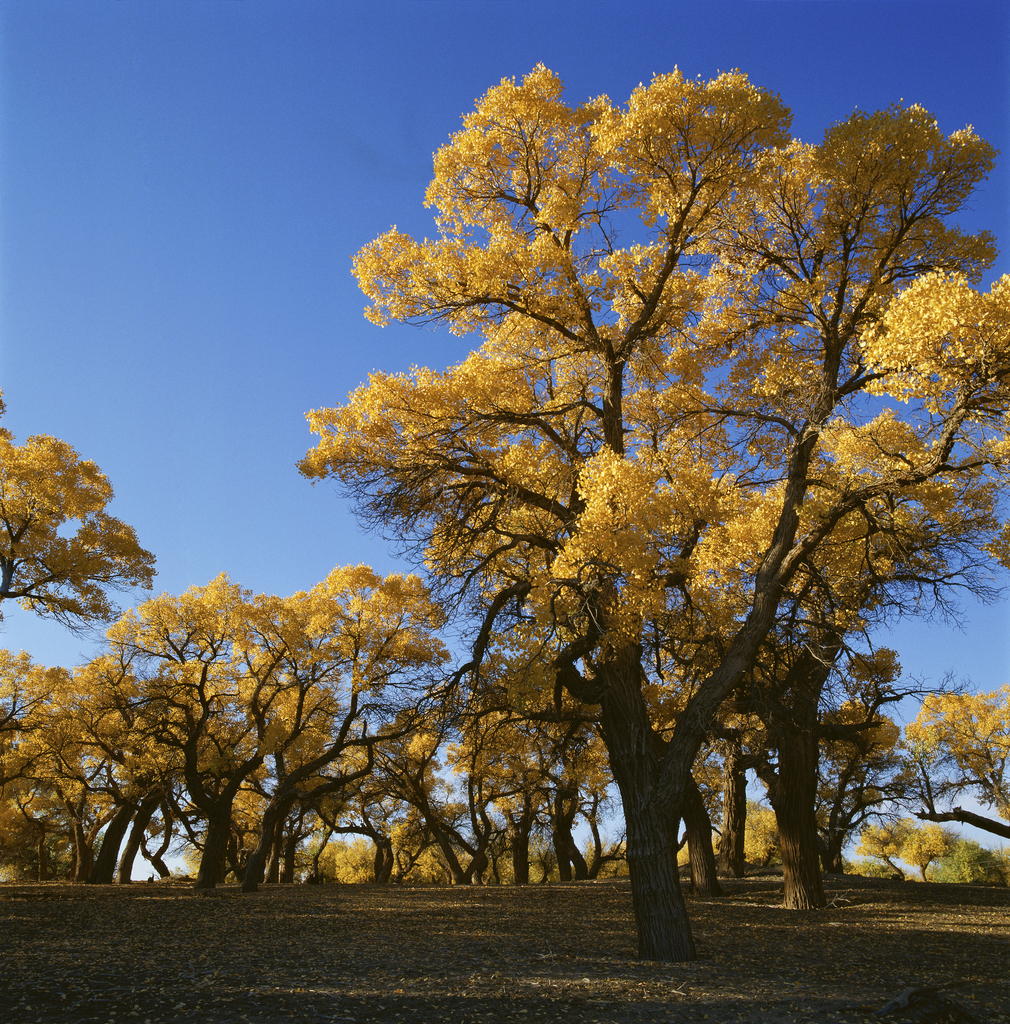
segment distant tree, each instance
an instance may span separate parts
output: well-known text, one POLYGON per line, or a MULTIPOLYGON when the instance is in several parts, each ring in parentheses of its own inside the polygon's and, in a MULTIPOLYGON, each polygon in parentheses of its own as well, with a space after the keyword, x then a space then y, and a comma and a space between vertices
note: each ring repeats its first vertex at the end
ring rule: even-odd
POLYGON ((901 858, 903 848, 913 827, 910 818, 892 821, 885 821, 878 824, 870 824, 864 827, 860 834, 860 842, 856 848, 856 853, 879 860, 889 867, 893 873, 903 879, 905 875, 904 870, 895 862, 901 858))
POLYGON ((937 881, 959 883, 986 883, 1006 886, 1010 884, 1010 850, 996 850, 986 849, 973 839, 960 838, 952 843, 940 860, 935 876, 937 881))
POLYGON ((775 812, 765 805, 756 801, 748 801, 747 806, 745 833, 745 853, 747 862, 761 868, 767 867, 780 856, 780 839, 775 812))
POLYGON ((933 863, 942 859, 947 853, 956 839, 956 835, 934 822, 919 826, 912 825, 902 845, 900 857, 903 861, 918 868, 923 881, 927 880, 927 870, 933 863))

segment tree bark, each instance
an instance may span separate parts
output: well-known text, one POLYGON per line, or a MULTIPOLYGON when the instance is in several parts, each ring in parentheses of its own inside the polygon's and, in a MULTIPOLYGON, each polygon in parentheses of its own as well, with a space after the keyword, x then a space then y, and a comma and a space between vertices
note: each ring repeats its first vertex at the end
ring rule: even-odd
POLYGON ((687 788, 684 810, 684 819, 687 832, 691 877, 695 892, 700 895, 716 896, 723 895, 717 876, 715 857, 712 840, 712 824, 701 793, 693 776, 687 788))
POLYGON ((819 749, 815 725, 807 723, 807 728, 797 728, 791 724, 781 723, 778 741, 778 769, 768 789, 769 799, 775 812, 778 826, 785 887, 784 906, 790 909, 814 909, 824 907, 826 903, 819 861, 819 839, 816 821, 816 796, 819 749))
POLYGON ((388 884, 390 880, 394 866, 394 858, 391 840, 387 839, 374 840, 375 845, 374 868, 374 883, 379 884, 388 884))
POLYGON ((641 688, 640 654, 637 646, 615 653, 600 670, 602 685, 600 719, 613 775, 621 794, 627 826, 627 854, 638 935, 638 955, 646 960, 683 961, 696 959, 696 951, 679 879, 676 836, 681 808, 660 807, 657 794, 661 766, 656 735, 652 729, 641 688))
POLYGON ((88 881, 91 884, 112 884, 123 839, 137 810, 137 805, 130 803, 123 803, 117 810, 105 830, 100 848, 88 881))
POLYGON ((282 837, 281 832, 284 820, 293 801, 293 797, 288 800, 271 800, 264 813, 260 831, 260 837, 256 847, 248 857, 241 887, 243 892, 256 892, 259 884, 263 883, 268 854, 271 855, 271 874, 279 865, 279 849, 282 837))
POLYGON ((232 800, 220 800, 207 818, 208 825, 198 874, 194 884, 194 889, 211 889, 224 880, 224 870, 231 824, 232 800))
POLYGON ((726 741, 724 759, 722 827, 717 869, 721 876, 739 878, 744 876, 745 868, 746 784, 746 773, 741 764, 742 753, 739 740, 726 741))
POLYGON ((82 823, 78 820, 72 818, 72 836, 74 852, 74 863, 72 877, 72 881, 80 883, 87 882, 91 873, 93 852, 82 823))

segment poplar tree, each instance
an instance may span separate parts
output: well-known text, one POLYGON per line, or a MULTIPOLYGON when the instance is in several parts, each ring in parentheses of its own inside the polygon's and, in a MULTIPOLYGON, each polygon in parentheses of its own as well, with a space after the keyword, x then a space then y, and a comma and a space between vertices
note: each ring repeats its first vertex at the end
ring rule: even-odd
POLYGON ((393 228, 360 251, 353 264, 373 320, 439 323, 479 346, 454 368, 374 375, 341 406, 309 413, 320 440, 300 464, 306 476, 341 480, 365 522, 413 547, 440 594, 480 616, 459 680, 508 676, 517 704, 555 693, 595 706, 623 805, 640 956, 677 962, 697 955, 676 873, 676 831, 689 795, 691 766, 721 707, 748 672, 785 599, 799 595, 833 543, 865 544, 846 572, 888 571, 869 538, 941 530, 965 509, 984 526, 971 542, 997 545, 1007 450, 1004 440, 1010 279, 983 295, 975 287, 996 256, 990 234, 969 235, 947 222, 993 166, 994 150, 967 128, 946 136, 918 105, 852 115, 811 146, 789 137, 789 113, 778 98, 735 71, 706 82, 663 73, 618 108, 605 97, 570 106, 557 76, 540 65, 520 84, 506 80, 488 92, 436 158, 426 203, 435 208, 438 237, 419 241, 393 228), (690 688, 680 672, 698 650, 717 651, 690 688))

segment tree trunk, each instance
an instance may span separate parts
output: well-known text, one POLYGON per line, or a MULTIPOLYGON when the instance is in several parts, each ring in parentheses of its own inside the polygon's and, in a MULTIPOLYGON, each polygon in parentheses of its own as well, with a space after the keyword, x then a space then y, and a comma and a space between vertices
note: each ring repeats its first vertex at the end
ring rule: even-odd
POLYGON ((46 826, 44 821, 38 821, 40 832, 38 843, 38 881, 42 882, 48 879, 49 868, 46 844, 46 826))
POLYGON ((72 880, 79 883, 88 882, 91 873, 93 852, 82 823, 76 819, 72 819, 72 833, 74 852, 74 866, 72 880))
POLYGON ((826 842, 821 838, 819 845, 819 852, 822 869, 827 874, 844 874, 844 865, 842 853, 845 832, 837 831, 832 833, 830 841, 826 842))
POLYGON ((780 837, 780 847, 785 885, 784 906, 790 909, 814 909, 824 907, 826 903, 819 861, 819 841, 815 811, 819 750, 816 730, 784 727, 779 738, 777 784, 769 788, 769 798, 775 811, 780 837))
POLYGON ((519 820, 512 822, 511 850, 513 871, 513 880, 516 885, 529 885, 530 866, 529 861, 529 843, 532 823, 524 814, 519 820))
POLYGON ((211 889, 224 880, 224 872, 228 841, 231 829, 231 800, 223 800, 218 802, 207 818, 207 830, 198 874, 194 884, 194 889, 211 889))
POLYGON ((600 668, 603 691, 601 695, 601 724, 612 770, 621 795, 627 826, 627 854, 638 935, 638 954, 641 958, 676 962, 696 959, 696 951, 679 879, 676 836, 681 807, 657 807, 656 795, 661 766, 655 737, 641 690, 639 651, 636 646, 617 653, 600 668))
POLYGON ((684 811, 684 817, 687 834, 691 876, 695 892, 700 895, 718 896, 723 894, 717 877, 715 857, 712 841, 712 824, 701 793, 693 776, 688 783, 684 811))
POLYGON ((281 884, 293 884, 294 880, 296 852, 301 838, 299 831, 299 826, 295 825, 283 845, 282 870, 280 880, 281 884))
POLYGON ((163 797, 163 793, 159 789, 143 799, 135 815, 129 837, 121 855, 116 875, 116 884, 129 884, 132 879, 133 865, 148 826, 163 797))
POLYGON ((743 878, 745 870, 746 781, 746 771, 740 766, 741 751, 739 741, 731 740, 726 745, 724 762, 722 827, 717 868, 719 874, 725 877, 743 878))
POLYGON ((142 855, 158 872, 160 878, 169 878, 171 873, 163 859, 170 846, 173 837, 174 823, 173 811, 167 800, 162 806, 163 828, 162 841, 157 851, 151 853, 147 848, 144 835, 140 841, 140 851, 142 855))
POLYGON ((374 869, 374 883, 379 884, 388 884, 394 867, 394 858, 391 840, 386 839, 373 840, 375 844, 374 869))
MULTIPOLYGON (((292 799, 280 800, 275 797, 268 805, 264 813, 261 825, 259 841, 247 860, 242 885, 242 892, 255 892, 263 881, 269 852, 271 856, 270 870, 267 874, 268 883, 271 882, 270 874, 279 866, 279 848, 282 835, 283 822, 291 805, 292 799)), ((275 876, 272 881, 277 881, 275 876)))
POLYGON ((124 837, 137 810, 136 804, 127 803, 120 806, 105 829, 100 848, 88 881, 92 884, 112 884, 114 877, 120 848, 124 837))

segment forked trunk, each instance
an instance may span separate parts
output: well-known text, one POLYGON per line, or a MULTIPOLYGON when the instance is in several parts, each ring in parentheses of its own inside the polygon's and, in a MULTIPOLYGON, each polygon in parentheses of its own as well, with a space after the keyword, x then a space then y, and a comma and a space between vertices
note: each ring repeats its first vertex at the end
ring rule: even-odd
POLYGON ((259 838, 257 845, 247 859, 241 887, 243 892, 256 892, 266 873, 268 884, 275 884, 279 875, 279 859, 283 823, 293 800, 279 800, 275 799, 268 804, 262 819, 259 838), (269 855, 271 864, 266 864, 269 855))
POLYGON ((136 855, 139 851, 148 826, 164 794, 158 790, 143 799, 137 811, 129 837, 121 855, 116 876, 116 884, 129 884, 132 879, 132 871, 136 855))
POLYGON ((124 837, 137 808, 135 804, 123 804, 117 810, 105 830, 99 852, 88 881, 92 884, 112 884, 114 878, 119 851, 124 837))

